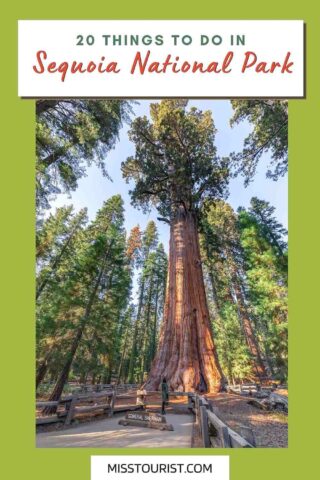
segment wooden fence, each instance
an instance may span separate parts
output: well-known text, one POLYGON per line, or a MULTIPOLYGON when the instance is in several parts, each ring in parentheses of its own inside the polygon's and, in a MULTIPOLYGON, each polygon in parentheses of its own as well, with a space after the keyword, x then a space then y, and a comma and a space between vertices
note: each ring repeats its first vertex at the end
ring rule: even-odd
POLYGON ((36 401, 36 409, 41 416, 37 416, 35 424, 39 425, 57 422, 62 422, 68 426, 77 416, 89 413, 97 412, 106 413, 111 417, 114 412, 118 412, 142 408, 136 405, 136 385, 123 385, 115 387, 109 385, 101 386, 97 391, 92 391, 91 388, 80 389, 79 392, 60 399, 59 401, 36 401), (46 407, 55 407, 56 412, 52 415, 43 416, 41 413, 46 407))
POLYGON ((227 386, 227 391, 233 393, 245 395, 253 394, 258 392, 262 392, 269 393, 278 389, 287 389, 287 385, 278 385, 274 384, 268 385, 262 385, 254 383, 249 383, 245 384, 238 384, 232 385, 232 384, 227 386))
MULTIPOLYGON (((74 382, 65 384, 64 391, 68 395, 79 393, 99 392, 107 390, 107 391, 111 391, 115 388, 115 384, 81 384, 74 382)), ((46 394, 52 390, 54 386, 54 383, 44 383, 38 386, 37 393, 40 395, 46 394)), ((127 391, 131 389, 135 389, 139 388, 137 384, 120 384, 116 386, 118 390, 127 391)))
MULTIPOLYGON (((115 413, 141 409, 142 407, 136 404, 137 394, 137 385, 122 385, 111 388, 105 388, 98 392, 78 393, 63 398, 59 401, 40 401, 36 402, 37 411, 41 414, 42 410, 47 407, 56 407, 55 414, 37 417, 36 424, 40 425, 57 422, 62 422, 66 425, 70 425, 73 420, 82 415, 95 412, 106 413, 111 417, 115 413)), ((255 447, 255 443, 253 434, 251 430, 245 427, 241 427, 243 431, 242 436, 223 423, 213 405, 202 396, 189 392, 169 392, 169 406, 186 411, 191 411, 195 414, 203 447, 208 448, 251 448, 255 447), (184 403, 175 403, 172 399, 178 397, 182 397, 184 403)), ((148 392, 146 398, 145 406, 151 408, 160 407, 162 403, 161 396, 161 392, 148 392)))
POLYGON ((222 421, 219 417, 211 402, 208 402, 205 398, 195 394, 194 399, 194 408, 203 446, 205 448, 255 448, 255 442, 253 433, 251 429, 246 427, 241 427, 243 436, 233 430, 222 421))

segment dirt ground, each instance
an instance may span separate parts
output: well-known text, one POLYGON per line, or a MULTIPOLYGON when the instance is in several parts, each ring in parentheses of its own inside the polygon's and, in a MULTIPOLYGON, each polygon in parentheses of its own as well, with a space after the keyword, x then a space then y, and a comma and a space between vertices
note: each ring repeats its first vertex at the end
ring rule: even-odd
POLYGON ((111 418, 99 419, 99 421, 75 425, 66 429, 48 432, 38 433, 36 437, 36 443, 37 447, 48 448, 56 447, 61 448, 71 447, 110 448, 128 447, 141 448, 187 448, 191 447, 194 418, 193 414, 182 414, 180 415, 169 413, 166 415, 167 423, 174 425, 173 431, 163 431, 135 426, 119 426, 119 420, 125 416, 118 413, 111 418))
POLYGON ((252 428, 255 438, 257 447, 284 448, 288 447, 288 419, 287 415, 283 413, 262 411, 255 407, 247 404, 249 398, 227 393, 222 393, 215 395, 207 395, 206 398, 212 401, 213 406, 215 407, 220 418, 232 429, 241 434, 239 426, 241 425, 252 428))

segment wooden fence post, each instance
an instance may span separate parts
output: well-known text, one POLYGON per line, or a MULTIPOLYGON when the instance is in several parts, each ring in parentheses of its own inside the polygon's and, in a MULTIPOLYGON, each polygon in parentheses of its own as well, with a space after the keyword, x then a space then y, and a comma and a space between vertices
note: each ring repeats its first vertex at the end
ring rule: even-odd
POLYGON ((111 397, 110 411, 109 415, 110 417, 113 416, 114 409, 116 398, 116 385, 113 390, 112 399, 111 397))
POLYGON ((227 426, 223 426, 220 431, 222 446, 224 448, 230 448, 231 446, 231 445, 228 428, 227 426))
POLYGON ((208 419, 207 410, 205 406, 200 406, 201 429, 202 440, 204 448, 210 448, 210 441, 208 427, 208 419))
POLYGON ((197 423, 199 424, 199 428, 201 428, 201 426, 199 416, 199 397, 197 394, 195 397, 195 410, 197 423))
POLYGON ((76 405, 78 400, 78 396, 77 395, 73 395, 72 398, 71 402, 70 402, 68 411, 65 422, 65 425, 70 425, 74 415, 76 405))
MULTIPOLYGON (((217 415, 215 412, 208 411, 207 413, 208 419, 208 423, 212 424, 214 428, 217 433, 217 436, 222 447, 224 448, 228 448, 232 446, 231 443, 229 432, 229 428, 222 421, 217 415)), ((215 410, 214 406, 212 410, 215 410)))

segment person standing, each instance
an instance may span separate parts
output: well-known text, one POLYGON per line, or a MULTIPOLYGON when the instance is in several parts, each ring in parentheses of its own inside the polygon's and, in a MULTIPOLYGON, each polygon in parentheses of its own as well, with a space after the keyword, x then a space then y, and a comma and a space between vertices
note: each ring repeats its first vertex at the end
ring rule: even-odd
POLYGON ((163 378, 161 385, 162 401, 162 414, 165 415, 165 407, 168 402, 169 398, 169 394, 168 385, 166 381, 166 378, 163 378))
POLYGON ((136 405, 140 406, 144 410, 146 405, 146 401, 147 393, 144 387, 144 385, 140 385, 139 389, 137 391, 137 396, 136 405))

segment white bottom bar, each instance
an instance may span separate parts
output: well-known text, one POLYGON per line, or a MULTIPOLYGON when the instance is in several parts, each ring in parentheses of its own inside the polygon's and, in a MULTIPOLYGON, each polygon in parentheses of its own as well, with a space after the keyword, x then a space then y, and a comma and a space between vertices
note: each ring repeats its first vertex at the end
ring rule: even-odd
POLYGON ((165 475, 167 480, 176 480, 180 479, 182 474, 185 480, 229 480, 229 456, 222 456, 186 455, 188 456, 176 455, 99 455, 97 456, 91 456, 91 480, 146 480, 152 478, 152 480, 163 480, 165 475))

